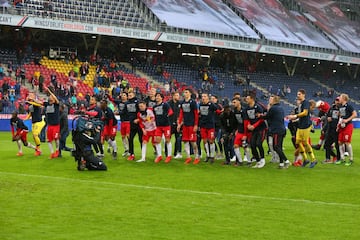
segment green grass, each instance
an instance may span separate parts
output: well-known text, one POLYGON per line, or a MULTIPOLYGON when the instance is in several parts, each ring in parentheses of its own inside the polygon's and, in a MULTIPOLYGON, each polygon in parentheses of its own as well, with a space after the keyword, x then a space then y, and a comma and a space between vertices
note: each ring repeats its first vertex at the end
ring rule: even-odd
MULTIPOLYGON (((74 160, 65 151, 63 159, 48 160, 48 146, 43 144, 44 155, 35 159, 30 149, 24 149, 25 156, 16 158, 17 146, 11 140, 10 133, 0 133, 0 239, 65 239, 186 239, 360 239, 359 225, 360 221, 360 168, 357 160, 360 152, 357 148, 360 139, 358 129, 353 135, 353 145, 356 164, 350 167, 318 164, 315 169, 291 167, 287 170, 278 170, 274 164, 267 164, 264 169, 254 169, 243 167, 222 166, 218 160, 213 166, 203 163, 196 166, 183 164, 183 160, 174 160, 169 164, 154 164, 150 158, 151 152, 146 163, 128 162, 120 157, 116 162, 107 155, 105 161, 108 166, 108 172, 77 172, 74 160)), ((287 156, 292 156, 293 149, 288 138, 285 144, 287 156)), ((324 160, 324 151, 316 151, 318 160, 324 160)), ((318 141, 318 134, 313 134, 314 141, 318 141)))

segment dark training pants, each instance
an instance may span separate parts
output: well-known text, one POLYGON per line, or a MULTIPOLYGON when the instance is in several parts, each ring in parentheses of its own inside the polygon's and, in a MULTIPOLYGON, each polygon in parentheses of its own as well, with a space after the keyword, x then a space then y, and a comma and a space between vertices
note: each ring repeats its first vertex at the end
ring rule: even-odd
POLYGON ((138 138, 141 146, 143 133, 139 126, 136 124, 131 124, 129 140, 129 152, 132 156, 134 153, 134 138, 136 134, 138 134, 138 138))
POLYGON ((286 133, 282 134, 271 134, 273 138, 273 147, 274 151, 278 154, 280 159, 280 163, 284 163, 287 159, 283 151, 283 140, 286 134, 286 133))
POLYGON ((250 145, 253 157, 257 160, 255 161, 260 161, 260 159, 263 159, 265 154, 264 153, 264 149, 262 145, 263 142, 265 137, 265 130, 262 130, 253 132, 252 133, 250 140, 250 145))

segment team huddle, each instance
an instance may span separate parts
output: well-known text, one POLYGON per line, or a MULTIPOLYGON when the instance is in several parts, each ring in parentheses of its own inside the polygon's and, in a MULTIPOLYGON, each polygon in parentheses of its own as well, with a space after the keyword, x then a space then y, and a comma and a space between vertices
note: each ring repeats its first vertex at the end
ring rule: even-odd
MULTIPOLYGON (((290 165, 315 167, 318 162, 315 157, 311 143, 310 134, 314 126, 310 115, 317 106, 320 110, 321 118, 323 125, 321 141, 324 145, 325 153, 325 163, 335 162, 337 164, 345 163, 349 167, 353 162, 353 153, 351 143, 353 128, 352 121, 357 115, 353 107, 348 103, 349 99, 348 94, 342 94, 336 98, 332 106, 324 102, 317 104, 313 101, 306 100, 306 92, 302 89, 297 91, 297 106, 291 114, 286 116, 280 104, 280 96, 271 96, 267 107, 256 101, 256 96, 250 92, 245 98, 241 98, 240 94, 234 94, 231 104, 221 106, 218 102, 216 96, 211 96, 207 93, 202 93, 199 102, 192 98, 192 93, 190 89, 184 89, 182 101, 178 92, 174 92, 171 99, 166 102, 163 94, 151 89, 148 99, 138 100, 132 91, 121 93, 121 100, 113 100, 110 95, 105 99, 98 101, 92 96, 88 109, 83 114, 103 122, 103 127, 99 131, 99 138, 91 144, 91 151, 95 150, 96 158, 104 158, 104 143, 108 142, 108 152, 112 154, 113 159, 117 159, 117 153, 118 149, 116 140, 118 121, 115 115, 119 115, 121 122, 120 130, 124 152, 121 156, 126 157, 128 161, 144 162, 150 157, 146 157, 148 144, 150 139, 156 156, 153 162, 158 163, 164 159, 164 163, 170 163, 173 158, 182 158, 182 145, 186 155, 183 160, 185 164, 198 164, 202 161, 212 163, 220 155, 224 155, 225 161, 221 164, 228 165, 233 161, 236 166, 246 165, 255 168, 262 168, 266 165, 263 143, 265 139, 272 155, 272 162, 279 162, 279 169, 287 169, 290 165), (292 164, 283 151, 283 141, 286 135, 285 118, 289 120, 288 127, 292 136, 292 141, 295 148, 295 156, 292 164), (137 134, 141 147, 141 157, 136 161, 134 147, 134 139, 137 134), (117 106, 116 111, 109 106, 110 101, 117 106), (175 140, 174 149, 171 140, 173 135, 175 140), (201 151, 205 151, 205 158, 202 159, 201 151), (349 161, 345 161, 346 152, 349 156, 349 161), (165 149, 165 155, 163 159, 163 144, 165 149)), ((49 96, 48 102, 44 103, 36 100, 34 95, 30 94, 27 99, 29 110, 28 118, 32 119, 32 132, 35 144, 28 143, 27 138, 28 129, 22 120, 14 112, 10 121, 13 139, 18 145, 18 156, 23 156, 22 145, 33 149, 36 157, 41 155, 39 134, 47 123, 47 139, 51 154, 49 158, 56 158, 61 156, 61 150, 66 150, 65 146, 68 129, 60 129, 61 122, 67 120, 67 115, 62 114, 65 108, 50 89, 46 89, 49 96), (41 116, 45 112, 45 119, 41 116)))

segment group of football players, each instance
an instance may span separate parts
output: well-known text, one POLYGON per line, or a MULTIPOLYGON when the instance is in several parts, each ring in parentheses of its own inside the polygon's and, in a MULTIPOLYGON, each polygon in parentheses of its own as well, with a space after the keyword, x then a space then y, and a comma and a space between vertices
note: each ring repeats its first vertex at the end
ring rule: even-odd
MULTIPOLYGON (((311 115, 315 107, 319 108, 319 116, 323 122, 322 137, 326 154, 324 163, 334 162, 338 164, 344 163, 348 166, 353 163, 353 153, 351 143, 353 127, 352 121, 357 115, 353 107, 348 103, 349 99, 348 94, 342 94, 336 98, 332 106, 324 101, 315 102, 307 100, 305 90, 299 89, 297 93, 297 107, 291 114, 286 116, 280 102, 280 97, 275 95, 270 96, 267 107, 256 101, 256 97, 251 91, 243 98, 236 92, 228 105, 223 106, 218 103, 216 96, 212 96, 208 93, 202 93, 198 99, 193 98, 193 92, 189 89, 183 90, 181 101, 179 92, 173 92, 170 101, 165 101, 164 95, 154 89, 150 89, 148 97, 142 100, 137 99, 133 91, 123 92, 120 100, 116 101, 109 96, 105 99, 98 101, 92 96, 88 109, 85 113, 94 118, 102 120, 104 124, 98 144, 94 144, 94 149, 98 157, 104 157, 104 142, 108 143, 108 150, 114 159, 118 157, 117 153, 118 149, 116 139, 119 118, 121 122, 120 130, 124 152, 122 155, 129 161, 135 161, 134 139, 137 134, 141 148, 141 157, 135 162, 145 162, 150 156, 146 156, 148 142, 151 140, 155 155, 154 162, 159 164, 163 159, 162 144, 165 149, 164 163, 170 163, 175 158, 182 158, 182 145, 185 153, 184 164, 199 164, 202 158, 204 162, 214 163, 219 151, 224 154, 225 159, 221 164, 230 165, 232 159, 235 166, 246 165, 255 168, 262 168, 266 165, 263 143, 266 139, 272 155, 272 161, 279 162, 279 168, 286 169, 291 163, 283 151, 283 141, 286 134, 285 119, 289 119, 289 125, 295 150, 295 159, 292 165, 314 168, 318 162, 315 157, 310 139, 310 133, 314 127, 311 115), (109 101, 114 102, 117 107, 113 109, 108 105, 109 101), (345 161, 345 152, 349 152, 349 161, 345 161), (174 152, 171 140, 173 135, 175 140, 174 152), (205 157, 201 158, 203 150, 205 157)), ((32 124, 32 132, 35 145, 27 141, 28 129, 21 118, 14 112, 10 120, 13 140, 18 144, 18 156, 23 156, 22 145, 34 149, 36 157, 41 154, 39 133, 45 126, 45 120, 47 125, 47 139, 50 150, 50 158, 60 157, 65 144, 60 144, 61 135, 60 131, 61 111, 65 110, 51 89, 46 88, 49 98, 46 103, 37 100, 34 94, 29 94, 27 101, 29 112, 27 118, 31 118, 32 124)), ((318 144, 313 147, 318 149, 318 144)))

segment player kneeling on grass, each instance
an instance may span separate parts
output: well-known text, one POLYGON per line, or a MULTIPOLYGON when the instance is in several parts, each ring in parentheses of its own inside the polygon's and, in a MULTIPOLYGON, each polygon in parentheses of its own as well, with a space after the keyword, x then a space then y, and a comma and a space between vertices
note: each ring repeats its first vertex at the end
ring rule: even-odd
POLYGON ((139 107, 139 111, 137 114, 137 119, 134 120, 134 124, 135 123, 139 124, 139 126, 143 133, 142 140, 142 155, 141 159, 140 159, 135 162, 145 162, 146 160, 147 143, 149 142, 150 138, 152 138, 153 145, 154 143, 154 137, 156 128, 155 115, 153 111, 149 108, 147 108, 146 104, 144 101, 140 101, 138 105, 139 107))
POLYGON ((33 150, 38 151, 35 146, 28 142, 27 141, 27 137, 28 129, 22 120, 18 117, 18 113, 16 111, 12 113, 12 118, 11 116, 10 122, 12 134, 12 141, 16 141, 16 142, 18 146, 18 151, 17 156, 23 156, 22 148, 22 144, 27 147, 30 148, 35 149, 33 150))

